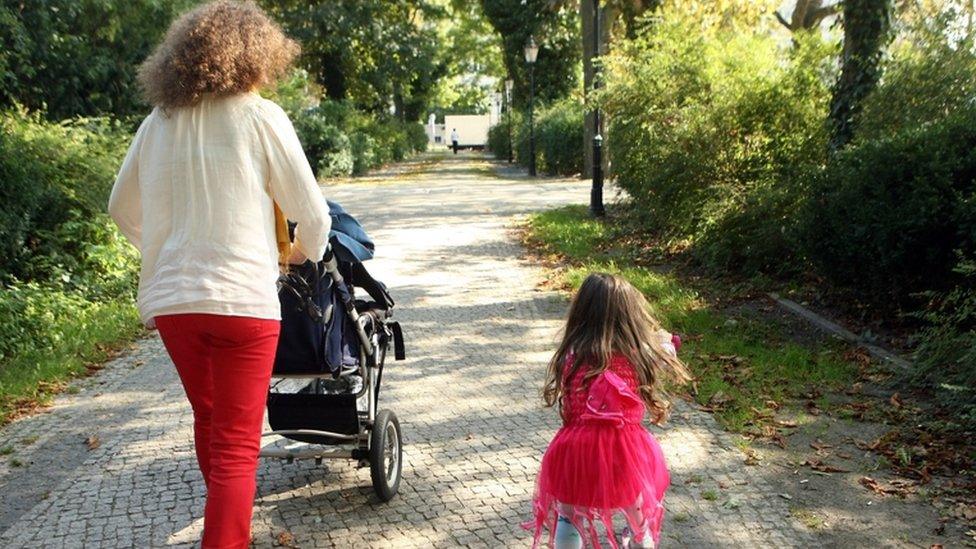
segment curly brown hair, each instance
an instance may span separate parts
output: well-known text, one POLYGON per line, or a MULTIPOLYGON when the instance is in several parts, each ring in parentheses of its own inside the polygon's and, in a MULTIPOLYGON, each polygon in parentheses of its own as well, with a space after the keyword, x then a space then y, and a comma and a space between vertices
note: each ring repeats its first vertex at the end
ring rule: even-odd
POLYGON ((163 41, 139 68, 139 80, 144 96, 152 105, 164 108, 174 108, 196 104, 204 95, 223 96, 245 92, 274 83, 289 67, 299 52, 298 44, 286 36, 278 25, 252 1, 217 0, 193 9, 182 16, 171 25, 163 41))

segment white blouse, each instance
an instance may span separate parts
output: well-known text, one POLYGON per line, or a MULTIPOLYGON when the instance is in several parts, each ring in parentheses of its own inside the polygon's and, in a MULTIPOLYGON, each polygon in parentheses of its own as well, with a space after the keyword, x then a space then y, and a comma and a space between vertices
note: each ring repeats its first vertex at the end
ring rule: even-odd
POLYGON ((331 223, 326 204, 290 120, 280 107, 252 92, 228 97, 205 99, 193 106, 166 110, 157 108, 143 121, 128 151, 111 194, 108 210, 124 235, 143 254, 137 302, 141 320, 150 327, 156 315, 183 313, 204 313, 272 319, 281 319, 276 290, 278 259, 273 204, 275 200, 288 218, 298 223, 300 238, 296 245, 307 257, 322 258, 326 247, 331 223))

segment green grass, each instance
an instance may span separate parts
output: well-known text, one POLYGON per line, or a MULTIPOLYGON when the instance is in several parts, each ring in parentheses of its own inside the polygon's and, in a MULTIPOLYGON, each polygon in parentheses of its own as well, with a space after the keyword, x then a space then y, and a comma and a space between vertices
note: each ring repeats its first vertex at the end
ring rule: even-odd
POLYGON ((59 334, 57 345, 23 350, 5 360, 0 366, 0 425, 7 423, 19 414, 49 402, 52 396, 64 388, 66 382, 85 373, 109 357, 120 345, 133 339, 144 332, 134 306, 129 299, 120 299, 90 304, 75 315, 56 315, 50 330, 59 334))
POLYGON ((699 403, 713 408, 718 419, 726 428, 739 432, 757 431, 763 418, 770 416, 779 403, 812 388, 839 388, 853 382, 857 374, 856 366, 842 359, 839 347, 831 345, 820 348, 805 347, 790 340, 783 326, 763 316, 728 312, 713 306, 689 284, 676 275, 644 266, 633 238, 610 223, 590 218, 584 206, 571 206, 534 214, 526 224, 525 241, 529 247, 542 254, 558 257, 564 266, 556 271, 554 283, 569 290, 575 290, 590 272, 599 271, 622 275, 646 295, 658 320, 669 329, 683 335, 686 343, 679 353, 696 378, 691 392, 699 403))

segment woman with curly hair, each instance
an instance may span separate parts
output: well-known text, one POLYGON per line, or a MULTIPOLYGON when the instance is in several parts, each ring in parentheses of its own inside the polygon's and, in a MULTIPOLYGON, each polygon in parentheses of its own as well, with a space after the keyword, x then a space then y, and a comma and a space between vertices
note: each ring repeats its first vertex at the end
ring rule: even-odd
POLYGON ((140 126, 120 170, 110 198, 109 211, 128 240, 141 251, 142 261, 137 304, 143 323, 158 330, 178 372, 193 412, 196 455, 207 489, 202 547, 244 547, 248 545, 263 413, 279 331, 280 308, 276 293, 279 261, 322 258, 328 241, 330 218, 318 186, 290 120, 279 106, 260 97, 255 91, 274 82, 288 68, 300 49, 255 3, 220 0, 200 6, 179 18, 140 70, 140 82, 154 109, 140 126), (299 225, 294 257, 279 257, 276 216, 277 209, 299 225))

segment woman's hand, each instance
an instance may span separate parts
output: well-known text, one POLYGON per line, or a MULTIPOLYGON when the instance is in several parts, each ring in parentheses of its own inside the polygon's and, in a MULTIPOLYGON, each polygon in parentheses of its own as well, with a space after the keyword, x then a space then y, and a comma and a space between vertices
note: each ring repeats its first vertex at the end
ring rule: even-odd
POLYGON ((298 245, 299 239, 298 240, 297 228, 293 244, 291 248, 291 253, 288 259, 288 263, 294 265, 298 265, 302 264, 306 262, 308 258, 300 249, 298 245))

